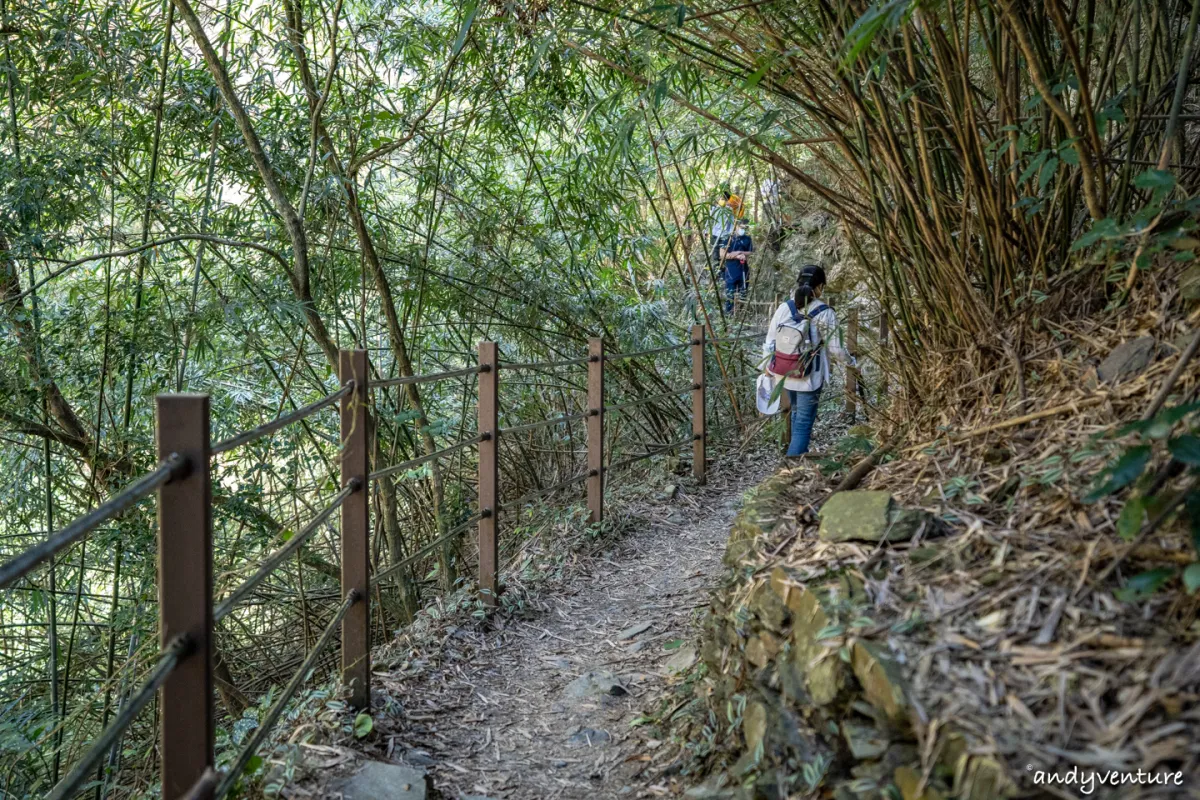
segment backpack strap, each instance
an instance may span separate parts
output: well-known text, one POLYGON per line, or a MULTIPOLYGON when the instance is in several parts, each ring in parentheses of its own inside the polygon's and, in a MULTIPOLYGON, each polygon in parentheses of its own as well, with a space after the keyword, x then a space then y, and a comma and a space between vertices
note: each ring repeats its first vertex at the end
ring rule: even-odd
POLYGON ((810 340, 815 346, 821 344, 820 334, 815 323, 815 319, 817 315, 830 308, 827 304, 821 303, 812 310, 806 313, 805 316, 809 321, 809 334, 810 340))
POLYGON ((788 299, 786 303, 789 309, 793 322, 799 324, 804 320, 806 315, 799 311, 793 299, 788 299))

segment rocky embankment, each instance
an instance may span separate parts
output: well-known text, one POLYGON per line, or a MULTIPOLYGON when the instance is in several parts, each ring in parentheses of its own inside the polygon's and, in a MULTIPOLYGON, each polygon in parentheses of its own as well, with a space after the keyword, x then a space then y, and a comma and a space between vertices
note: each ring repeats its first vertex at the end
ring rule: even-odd
POLYGON ((701 656, 713 680, 710 707, 729 710, 726 716, 742 743, 740 758, 725 767, 720 783, 743 786, 723 792, 752 797, 780 797, 825 785, 839 798, 880 798, 893 785, 906 800, 952 796, 980 800, 1009 795, 1010 780, 997 760, 974 753, 971 739, 951 726, 931 731, 914 701, 911 666, 888 642, 901 631, 878 625, 854 556, 882 553, 872 543, 936 534, 937 522, 923 511, 901 508, 886 491, 847 491, 829 497, 806 558, 778 558, 804 531, 804 519, 794 517, 798 506, 795 478, 785 471, 753 491, 733 527, 725 559, 735 573, 728 588, 720 594, 707 621, 701 656))
POLYGON ((708 710, 686 733, 707 781, 688 794, 704 798, 834 797, 838 800, 936 800, 940 798, 1081 797, 1092 780, 1092 797, 1195 797, 1200 736, 1200 648, 1195 635, 1162 623, 1194 606, 1191 599, 1153 607, 1115 601, 1110 587, 1088 587, 1088 563, 1105 545, 1101 536, 1085 555, 1054 547, 1046 533, 1004 529, 931 496, 913 477, 914 461, 876 469, 860 489, 835 493, 812 466, 776 474, 750 493, 733 525, 724 560, 730 572, 709 610, 700 651, 704 674, 699 692, 708 710), (1106 773, 1132 783, 1098 786, 1106 773))

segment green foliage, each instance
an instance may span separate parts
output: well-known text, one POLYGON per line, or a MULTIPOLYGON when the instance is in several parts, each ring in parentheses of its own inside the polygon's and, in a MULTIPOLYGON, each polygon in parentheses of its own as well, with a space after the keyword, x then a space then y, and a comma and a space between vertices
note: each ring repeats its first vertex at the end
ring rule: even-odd
POLYGON ((1128 486, 1141 476, 1150 462, 1152 451, 1150 445, 1139 445, 1127 448, 1116 461, 1104 470, 1094 489, 1084 498, 1084 502, 1093 503, 1128 486))
MULTIPOLYGON (((334 368, 317 345, 312 316, 320 320, 334 347, 367 347, 379 378, 402 371, 378 280, 389 287, 414 373, 430 373, 472 364, 477 340, 497 340, 507 361, 542 361, 578 357, 590 336, 604 335, 611 350, 647 349, 679 341, 700 313, 696 289, 670 270, 689 231, 703 225, 715 168, 749 183, 749 156, 718 130, 698 128, 670 96, 708 81, 693 68, 673 68, 646 42, 634 49, 661 78, 643 108, 643 89, 563 47, 566 36, 612 35, 596 14, 564 9, 533 27, 483 4, 436 4, 414 9, 368 3, 299 2, 309 63, 318 87, 332 80, 321 114, 337 155, 316 144, 296 55, 285 43, 285 6, 232 2, 197 9, 279 181, 305 228, 312 301, 295 292, 297 252, 189 31, 177 17, 168 43, 164 3, 48 0, 37 4, 7 3, 0 57, 0 291, 25 297, 0 309, 0 561, 45 534, 47 488, 57 528, 118 489, 154 462, 154 395, 180 389, 211 394, 213 440, 221 440, 320 398, 338 386, 334 368), (335 160, 353 179, 366 231, 382 263, 381 280, 368 269, 335 160), (53 385, 91 440, 75 443, 42 407, 53 385), (53 429, 48 488, 38 427, 53 429), (165 241, 205 233, 236 244, 165 241), (138 247, 144 237, 154 245, 141 254, 105 255, 138 247)), ((0 685, 5 792, 44 794, 56 735, 50 716, 48 619, 53 607, 58 626, 59 686, 68 686, 62 753, 79 755, 123 690, 145 674, 157 636, 154 508, 146 502, 62 557, 51 581, 45 568, 1 601, 7 663, 0 685)), ((325 506, 335 486, 339 443, 335 414, 327 411, 215 460, 215 590, 219 599, 325 506)), ((304 655, 304 613, 319 627, 338 576, 337 533, 322 529, 270 579, 262 600, 238 608, 222 629, 217 649, 253 704, 304 655)), ((474 454, 470 451, 404 472, 373 498, 375 518, 396 520, 373 545, 383 567, 473 513, 474 454)), ((448 381, 419 387, 421 409, 405 389, 375 390, 372 411, 383 467, 471 437, 475 423, 473 382, 448 381)), ((583 431, 578 421, 537 433, 506 454, 506 491, 522 494, 573 475, 583 431)), ((506 426, 568 414, 582 406, 578 369, 505 375, 506 426)), ((687 363, 643 360, 609 372, 612 395, 660 392, 690 377, 687 363)), ((468 565, 464 548, 450 548, 414 565, 404 603, 454 588, 468 565)), ((641 440, 677 440, 684 411, 665 405, 632 410, 613 451, 641 440)), ((147 788, 153 724, 148 716, 131 727, 116 784, 133 794, 147 788)), ((259 717, 221 718, 223 752, 243 741, 259 717)), ((386 595, 381 619, 392 630, 404 623, 395 598, 386 595)), ((765 136, 779 123, 776 108, 754 112, 765 136)), ((678 28, 688 10, 672 4, 663 19, 678 28)))
POLYGON ((1184 434, 1168 440, 1168 450, 1174 459, 1191 467, 1200 467, 1200 438, 1192 434, 1184 434))
POLYGON ((1195 594, 1200 588, 1200 561, 1187 566, 1183 572, 1182 577, 1183 584, 1186 590, 1190 594, 1195 594))
POLYGON ((1174 569, 1166 568, 1156 568, 1136 575, 1129 579, 1124 587, 1115 593, 1116 597, 1123 602, 1135 602, 1149 597, 1171 578, 1176 574, 1174 569))
POLYGON ((890 33, 909 19, 918 6, 913 0, 882 0, 872 5, 855 21, 846 35, 846 46, 842 62, 848 66, 861 57, 866 50, 875 43, 875 39, 885 32, 890 33))
POLYGON ((805 789, 810 792, 814 792, 821 786, 832 763, 832 756, 822 753, 813 756, 812 760, 803 764, 801 771, 805 789))
MULTIPOLYGON (((1131 183, 1148 194, 1148 201, 1126 219, 1111 217, 1094 220, 1086 231, 1076 239, 1070 248, 1073 253, 1087 253, 1089 260, 1098 263, 1128 264, 1127 258, 1132 256, 1131 248, 1136 246, 1137 268, 1145 270, 1162 261, 1169 254, 1171 263, 1193 260, 1200 242, 1195 236, 1198 224, 1196 217, 1200 212, 1200 197, 1178 197, 1176 177, 1172 173, 1155 169, 1148 169, 1136 176, 1131 183)), ((1112 271, 1112 279, 1125 275, 1123 271, 1112 271)))
MULTIPOLYGON (((298 55, 286 42, 285 5, 232 1, 199 11, 305 237, 293 239, 184 24, 167 37, 164 3, 47 0, 6 5, 0 136, 0 279, 16 301, 0 307, 0 553, 7 557, 115 491, 154 462, 153 396, 178 389, 211 393, 213 436, 218 440, 324 396, 338 381, 321 347, 367 347, 380 377, 399 375, 404 352, 418 374, 463 366, 484 337, 500 342, 505 360, 575 358, 594 334, 619 351, 673 343, 713 312, 707 267, 689 253, 719 182, 749 189, 770 171, 801 184, 868 241, 862 255, 873 291, 888 298, 901 336, 933 355, 969 347, 996 352, 994 333, 1032 308, 1047 315, 1100 265, 1111 282, 1124 279, 1135 252, 1139 269, 1195 258, 1199 204, 1179 175, 1133 165, 1156 162, 1162 137, 1146 99, 1168 96, 1183 37, 1132 43, 1131 3, 1074 28, 1082 70, 1041 8, 1026 12, 1049 91, 995 74, 996 42, 1015 42, 1007 15, 941 3, 883 0, 870 5, 773 3, 747 14, 705 14, 684 4, 556 6, 551 14, 513 5, 296 2, 327 139, 316 135, 298 55), (1049 112, 1054 99, 1083 127, 1095 120, 1103 152, 1049 112), (1094 214, 1086 198, 1089 166, 1099 170, 1108 203, 1094 214), (51 396, 68 404, 86 438, 44 411, 51 396), (1132 86, 1126 62, 1136 45, 1156 63, 1132 86), (373 275, 359 237, 364 231, 382 264, 373 275), (166 239, 206 233, 235 244, 166 239), (115 255, 144 241, 158 243, 139 254, 115 255), (394 312, 404 343, 385 322, 394 312)), ((70 553, 0 605, 7 631, 4 714, 6 792, 36 795, 50 780, 44 752, 24 747, 62 729, 62 753, 79 753, 124 685, 148 669, 156 636, 153 508, 141 506, 70 553), (69 688, 61 728, 49 718, 49 614, 74 655, 56 679, 69 688)), ((214 482, 217 591, 222 593, 309 520, 336 489, 337 427, 323 415, 218 460, 214 482)), ((263 603, 237 611, 217 643, 239 682, 267 686, 304 646, 294 634, 337 585, 336 538, 321 531, 273 581, 263 603), (267 659, 256 641, 286 642, 267 659)), ((403 557, 472 512, 470 454, 409 470, 372 499, 391 514, 374 549, 382 565, 403 557)), ((1196 422, 1177 410, 1120 436, 1136 436, 1097 481, 1090 502, 1111 502, 1128 492, 1118 531, 1130 540, 1154 520, 1179 485, 1143 497, 1155 468, 1174 458, 1191 481, 1197 460, 1196 422)), ((394 464, 472 435, 472 385, 450 381, 409 391, 379 390, 372 409, 381 458, 394 464)), ((504 453, 514 498, 577 471, 579 426, 558 425, 504 453)), ((580 375, 563 369, 505 383, 506 426, 579 410, 580 375)), ((690 377, 685 364, 632 362, 609 374, 613 396, 669 388, 690 377)), ((679 438, 681 411, 664 405, 636 412, 610 451, 679 438)), ((452 548, 414 566, 406 591, 454 590, 465 560, 452 548)), ((150 771, 127 759, 111 782, 135 794, 150 771)), ((143 719, 130 733, 124 750, 145 759, 154 727, 143 719)), ((850 441, 821 466, 837 470, 870 447, 850 441)), ((222 719, 228 745, 257 721, 222 719)), ((1042 482, 1061 476, 1058 463, 1043 465, 1042 482)))
MULTIPOLYGON (((1131 543, 1140 539, 1151 526, 1161 526, 1181 511, 1190 528, 1190 541, 1198 560, 1182 569, 1182 586, 1189 594, 1194 593, 1200 579, 1200 435, 1200 404, 1190 403, 1164 409, 1152 418, 1124 425, 1109 434, 1112 439, 1135 438, 1136 443, 1122 447, 1117 458, 1102 469, 1091 492, 1084 499, 1085 503, 1099 502, 1130 487, 1136 492, 1125 499, 1116 522, 1117 535, 1123 540, 1131 543), (1183 486, 1173 486, 1165 478, 1175 472, 1183 472, 1183 486)), ((1116 594, 1123 602, 1135 602, 1151 596, 1180 572, 1174 568, 1160 567, 1143 572, 1131 578, 1116 594)))
POLYGON ((1146 518, 1146 505, 1143 498, 1131 498, 1123 507, 1117 523, 1117 533, 1124 541, 1132 541, 1140 531, 1146 518))

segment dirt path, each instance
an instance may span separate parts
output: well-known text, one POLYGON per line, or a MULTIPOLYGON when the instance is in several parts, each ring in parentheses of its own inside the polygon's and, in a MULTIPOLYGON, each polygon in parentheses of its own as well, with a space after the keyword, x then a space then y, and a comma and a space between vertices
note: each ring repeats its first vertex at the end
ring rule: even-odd
POLYGON ((705 488, 684 489, 674 498, 641 510, 645 524, 612 544, 609 550, 575 564, 561 584, 542 593, 543 609, 525 618, 499 617, 491 630, 459 628, 446 637, 438 668, 394 672, 382 682, 406 708, 389 756, 427 768, 435 788, 444 798, 599 798, 661 795, 650 786, 674 749, 647 739, 632 723, 643 712, 655 708, 661 692, 671 678, 671 666, 689 663, 695 625, 717 580, 728 531, 743 492, 762 479, 774 465, 773 460, 726 466, 705 488), (464 650, 461 658, 445 650, 464 650))

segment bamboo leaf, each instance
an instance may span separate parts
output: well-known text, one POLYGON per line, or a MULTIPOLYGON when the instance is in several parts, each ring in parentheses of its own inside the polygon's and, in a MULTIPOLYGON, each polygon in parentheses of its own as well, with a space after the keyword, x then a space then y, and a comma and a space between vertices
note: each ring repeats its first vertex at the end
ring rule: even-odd
POLYGON ((1176 184, 1176 180, 1173 174, 1167 171, 1155 169, 1148 169, 1134 178, 1133 182, 1136 187, 1157 192, 1170 191, 1176 184))
POLYGON ((1143 572, 1129 579, 1125 586, 1114 593, 1117 598, 1123 602, 1135 602, 1149 597, 1171 578, 1175 575, 1175 570, 1163 567, 1143 572))
POLYGON ((1117 533, 1123 540, 1128 541, 1132 540, 1140 530, 1146 515, 1145 501, 1141 498, 1132 498, 1123 507, 1117 523, 1117 533))
POLYGON ((1179 461, 1193 467, 1200 466, 1200 438, 1190 433, 1168 440, 1168 449, 1172 456, 1179 461))
POLYGON ((1194 562, 1186 567, 1182 575, 1183 582, 1185 589, 1189 595, 1195 594, 1200 587, 1200 562, 1194 562))
POLYGON ((464 18, 457 36, 451 50, 453 55, 457 55, 461 50, 472 27, 478 8, 478 0, 469 0, 464 9, 464 18))
POLYGON ((1141 475, 1149 461, 1151 454, 1151 448, 1145 445, 1130 448, 1110 467, 1106 470, 1107 478, 1084 498, 1084 502, 1092 503, 1123 488, 1131 483, 1141 475))

